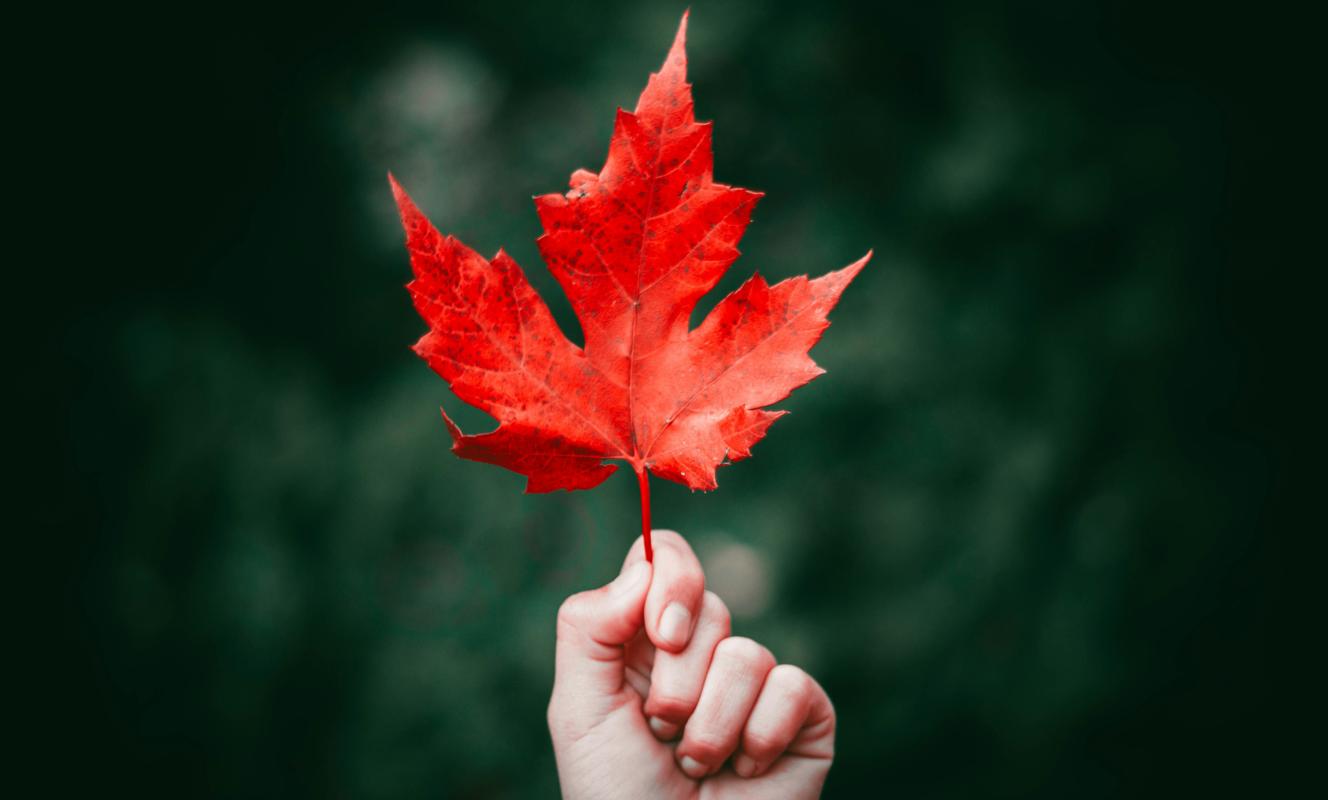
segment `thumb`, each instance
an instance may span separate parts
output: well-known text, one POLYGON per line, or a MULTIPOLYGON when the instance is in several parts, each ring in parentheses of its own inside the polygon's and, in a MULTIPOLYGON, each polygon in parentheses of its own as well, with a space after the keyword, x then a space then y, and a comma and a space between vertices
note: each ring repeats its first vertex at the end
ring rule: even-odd
POLYGON ((558 614, 555 676, 553 706, 565 701, 564 708, 593 713, 599 708, 606 713, 613 705, 609 702, 624 686, 624 645, 637 635, 644 623, 644 606, 652 571, 652 565, 642 560, 631 564, 611 583, 601 588, 574 594, 563 603, 558 614))

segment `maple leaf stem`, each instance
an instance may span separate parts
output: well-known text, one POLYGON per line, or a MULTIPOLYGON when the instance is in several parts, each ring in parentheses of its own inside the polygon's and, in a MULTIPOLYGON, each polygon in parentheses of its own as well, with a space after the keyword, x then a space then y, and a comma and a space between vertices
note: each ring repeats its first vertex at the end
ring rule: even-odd
POLYGON ((645 555, 647 562, 653 562, 653 553, 651 533, 651 516, 650 505, 649 472, 644 466, 635 467, 640 493, 642 516, 642 532, 644 544, 645 555))

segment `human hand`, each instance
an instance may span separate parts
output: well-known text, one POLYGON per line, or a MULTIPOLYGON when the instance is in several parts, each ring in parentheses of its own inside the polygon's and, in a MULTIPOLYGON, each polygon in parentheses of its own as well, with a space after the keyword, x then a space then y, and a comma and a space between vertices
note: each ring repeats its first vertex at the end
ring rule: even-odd
POLYGON ((686 541, 673 531, 654 531, 654 565, 646 562, 640 537, 628 553, 619 577, 607 586, 571 596, 562 604, 557 621, 556 673, 548 717, 564 800, 603 798, 759 798, 769 800, 818 797, 833 758, 835 711, 821 686, 798 667, 776 663, 770 651, 750 639, 730 636, 730 614, 719 597, 705 590, 703 569, 686 541))

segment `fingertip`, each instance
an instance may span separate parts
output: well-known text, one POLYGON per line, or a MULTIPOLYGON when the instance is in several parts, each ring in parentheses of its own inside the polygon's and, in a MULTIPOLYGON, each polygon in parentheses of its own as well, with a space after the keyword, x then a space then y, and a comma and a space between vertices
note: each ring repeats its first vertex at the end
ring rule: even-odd
POLYGON ((680 533, 672 529, 656 528, 652 530, 652 536, 656 541, 663 540, 667 540, 671 542, 686 542, 680 533))
POLYGON ((735 773, 744 778, 750 778, 756 773, 758 765, 756 761, 746 754, 740 754, 734 759, 733 768, 735 773))
POLYGON ((697 779, 704 777, 710 770, 708 766, 697 760, 689 756, 683 756, 679 759, 679 763, 683 771, 690 777, 697 779))
POLYGON ((687 542, 674 531, 662 529, 655 531, 654 571, 646 608, 646 629, 653 643, 662 650, 675 653, 680 652, 688 646, 701 613, 705 586, 705 576, 699 561, 687 542))
POLYGON ((648 724, 654 734, 662 741, 669 741, 676 737, 678 733, 681 729, 679 725, 665 720, 658 717, 653 716, 648 719, 648 724))
MULTIPOLYGON (((670 529, 652 529, 651 535, 653 548, 657 553, 661 546, 674 548, 683 550, 689 554, 692 552, 689 543, 677 532, 670 529)), ((637 535, 624 559, 624 566, 639 561, 645 561, 645 540, 643 535, 637 535)))

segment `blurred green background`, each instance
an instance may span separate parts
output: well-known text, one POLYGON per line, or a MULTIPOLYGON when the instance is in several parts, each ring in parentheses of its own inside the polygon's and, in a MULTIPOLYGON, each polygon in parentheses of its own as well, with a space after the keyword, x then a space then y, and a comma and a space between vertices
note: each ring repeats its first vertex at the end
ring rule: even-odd
MULTIPOLYGON (((846 294, 815 357, 829 372, 782 404, 793 412, 708 495, 654 480, 656 523, 688 535, 742 632, 819 677, 837 704, 842 729, 826 797, 1100 797, 1218 793, 1257 781, 1274 739, 1277 555, 1262 535, 1277 469, 1257 390, 1265 380, 1244 264, 1268 253, 1236 232, 1259 167, 1245 100, 1261 94, 1247 42, 1275 49, 1242 19, 1177 7, 1078 4, 701 2, 692 3, 689 52, 699 118, 715 120, 716 178, 766 192, 733 270, 703 308, 758 269, 772 279, 836 269, 874 247, 877 257, 846 294)), ((119 183, 82 185, 82 208, 118 213, 134 248, 87 268, 55 343, 69 383, 57 436, 62 494, 46 521, 83 532, 67 544, 65 746, 81 752, 74 776, 151 795, 232 797, 515 798, 556 796, 556 777, 545 728, 556 607, 565 595, 609 580, 639 524, 634 482, 624 472, 596 491, 524 497, 518 475, 453 458, 437 409, 444 402, 471 428, 484 427, 407 348, 424 331, 402 288, 410 273, 385 176, 392 169, 438 226, 488 254, 503 246, 518 259, 574 339, 580 331, 536 252, 532 195, 563 189, 573 169, 602 165, 616 106, 629 107, 665 53, 683 5, 575 2, 202 13, 191 20, 132 16, 86 122, 112 146, 119 183)))

